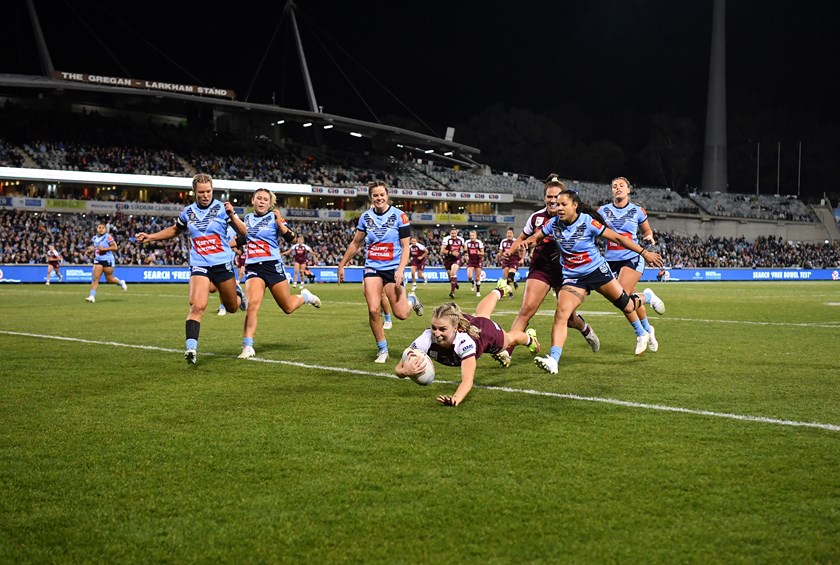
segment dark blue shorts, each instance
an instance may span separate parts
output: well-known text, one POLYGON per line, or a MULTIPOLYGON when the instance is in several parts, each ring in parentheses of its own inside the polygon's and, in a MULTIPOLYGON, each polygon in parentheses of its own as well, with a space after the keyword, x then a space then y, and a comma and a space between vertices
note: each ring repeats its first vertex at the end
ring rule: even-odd
POLYGON ((93 265, 98 265, 103 267, 104 268, 111 268, 115 267, 115 260, 113 259, 109 259, 105 260, 96 260, 93 265))
POLYGON ((253 278, 259 278, 263 280, 268 288, 270 288, 279 283, 287 280, 287 276, 285 270, 284 265, 281 261, 274 260, 248 264, 247 263, 245 273, 245 281, 249 280, 253 278))
POLYGON ((382 279, 384 284, 395 283, 394 274, 395 276, 396 269, 388 270, 377 270, 373 268, 369 267, 365 267, 363 273, 363 278, 374 277, 378 277, 382 279))
POLYGON ((626 267, 641 273, 644 273, 645 264, 641 256, 637 256, 637 257, 625 260, 617 261, 608 261, 609 267, 617 278, 622 268, 626 267))
POLYGON ((220 283, 224 282, 235 277, 233 262, 226 262, 228 263, 210 266, 191 266, 191 276, 201 276, 209 278, 212 283, 218 287, 220 283))
POLYGON ((583 289, 587 291, 596 290, 616 279, 611 270, 609 265, 605 262, 598 268, 591 272, 581 276, 575 277, 566 277, 563 282, 563 286, 572 286, 583 289))

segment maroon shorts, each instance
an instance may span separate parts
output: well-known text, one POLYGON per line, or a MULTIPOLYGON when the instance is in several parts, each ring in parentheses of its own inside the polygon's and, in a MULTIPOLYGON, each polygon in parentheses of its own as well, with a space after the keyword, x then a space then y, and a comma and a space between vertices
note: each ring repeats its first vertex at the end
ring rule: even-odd
POLYGON ((517 255, 516 256, 512 256, 507 259, 503 260, 502 267, 514 270, 518 270, 521 256, 517 255))
POLYGON ((415 268, 419 270, 423 270, 425 268, 426 260, 426 259, 421 260, 419 261, 412 259, 410 262, 410 266, 415 268))
POLYGON ((473 259, 474 258, 469 258, 467 264, 468 267, 473 268, 482 268, 483 264, 483 262, 481 258, 473 259))
POLYGON ((505 340, 505 332, 494 322, 488 318, 473 316, 467 316, 471 323, 481 329, 480 336, 476 339, 478 351, 476 357, 478 357, 485 352, 490 354, 499 352, 503 349, 505 340))
POLYGON ((237 267, 244 267, 246 264, 246 257, 244 253, 243 253, 236 256, 236 263, 237 267))
POLYGON ((52 267, 56 270, 58 270, 60 265, 60 262, 56 261, 49 261, 47 264, 52 267))
POLYGON ((527 279, 533 279, 542 281, 554 289, 558 290, 562 287, 563 279, 562 266, 559 261, 552 261, 543 257, 538 257, 532 261, 527 279))
POLYGON ((447 272, 451 271, 452 266, 457 264, 459 263, 459 259, 460 258, 449 255, 444 258, 444 266, 447 272))

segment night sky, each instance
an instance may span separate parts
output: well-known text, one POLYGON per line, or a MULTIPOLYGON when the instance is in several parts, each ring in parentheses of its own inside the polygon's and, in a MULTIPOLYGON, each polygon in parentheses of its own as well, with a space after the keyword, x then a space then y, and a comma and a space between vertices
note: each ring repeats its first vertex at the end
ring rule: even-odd
MULTIPOLYGON (((598 137, 609 138, 610 122, 641 120, 660 111, 690 118, 698 125, 702 152, 709 59, 712 1, 634 0, 583 0, 559 2, 424 2, 299 0, 298 20, 318 102, 326 112, 372 121, 398 116, 417 122, 416 130, 442 136, 446 126, 461 125, 493 104, 556 116, 559 108, 574 108, 599 125, 598 137)), ((55 68, 61 70, 231 88, 243 99, 304 109, 303 87, 282 1, 267 6, 262 2, 109 2, 89 0, 35 1, 55 68)), ((779 125, 778 139, 808 138, 811 129, 839 123, 834 107, 840 99, 837 74, 840 35, 836 30, 840 8, 832 1, 729 0, 727 8, 727 70, 731 144, 733 140, 773 139, 773 119, 760 118, 762 132, 737 131, 757 126, 737 124, 739 113, 804 116, 779 125)), ((10 31, 0 61, 0 72, 40 74, 24 1, 12 0, 2 7, 10 31)))

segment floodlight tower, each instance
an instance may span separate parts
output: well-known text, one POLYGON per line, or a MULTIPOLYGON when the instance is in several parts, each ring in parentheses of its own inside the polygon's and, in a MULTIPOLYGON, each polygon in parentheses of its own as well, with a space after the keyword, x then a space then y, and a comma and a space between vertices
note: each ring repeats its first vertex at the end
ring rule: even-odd
POLYGON ((303 76, 310 112, 319 112, 320 110, 315 97, 314 88, 310 76, 302 43, 299 32, 295 14, 296 5, 294 0, 288 0, 284 8, 284 13, 289 17, 303 76))
POLYGON ((54 70, 53 64, 43 34, 33 0, 26 0, 27 7, 30 17, 37 46, 39 58, 44 76, 51 77, 54 70))
POLYGON ((714 0, 713 11, 711 49, 706 124, 702 182, 702 189, 707 192, 719 191, 728 192, 727 167, 726 104, 725 22, 725 0, 714 0))

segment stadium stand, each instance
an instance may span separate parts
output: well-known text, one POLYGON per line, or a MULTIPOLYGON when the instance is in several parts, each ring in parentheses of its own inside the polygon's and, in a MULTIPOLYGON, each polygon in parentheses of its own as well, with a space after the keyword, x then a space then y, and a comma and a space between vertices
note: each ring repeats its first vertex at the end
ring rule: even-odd
MULTIPOLYGON (((7 101, 0 110, 0 162, 6 166, 188 177, 200 170, 221 179, 311 184, 315 186, 347 187, 360 186, 379 178, 395 188, 511 194, 529 207, 542 201, 543 183, 533 176, 493 171, 484 165, 468 169, 408 156, 343 152, 286 143, 280 146, 263 137, 243 140, 229 134, 197 133, 185 127, 150 122, 142 127, 124 116, 105 116, 90 110, 67 112, 32 110, 7 101)), ((667 188, 634 187, 633 200, 650 212, 703 215, 723 217, 813 223, 818 219, 806 204, 792 196, 692 193, 687 197, 667 188)), ((609 183, 565 179, 566 186, 579 192, 583 200, 595 206, 608 202, 611 196, 609 183)), ((151 201, 172 201, 173 195, 150 192, 143 197, 151 201)), ((48 195, 54 198, 66 198, 64 193, 48 195)), ((104 198, 100 193, 84 197, 104 198)))
POLYGON ((804 222, 815 222, 816 218, 811 210, 802 202, 794 196, 735 194, 731 193, 705 193, 691 193, 690 198, 709 214, 718 216, 804 222))
MULTIPOLYGON (((97 223, 102 222, 107 224, 118 245, 117 265, 165 264, 170 265, 188 265, 189 244, 186 236, 151 245, 139 246, 133 236, 140 231, 152 232, 170 226, 173 219, 147 216, 59 214, 6 210, 0 210, 0 264, 42 264, 48 247, 52 243, 62 253, 67 264, 90 264, 93 259, 89 245, 97 223)), ((743 238, 687 237, 668 232, 656 233, 657 248, 670 268, 835 268, 840 265, 840 241, 824 243, 807 243, 784 241, 780 238, 760 237, 750 242, 743 238)), ((327 222, 298 221, 292 224, 319 256, 321 265, 336 265, 341 258, 355 230, 355 220, 327 222)), ((437 227, 418 227, 413 233, 430 250, 428 266, 442 266, 442 258, 439 253, 442 237, 448 234, 448 229, 437 227)), ((481 232, 480 237, 486 242, 486 266, 493 266, 500 237, 496 232, 481 232)), ((362 260, 358 256, 352 264, 360 265, 362 260)))

